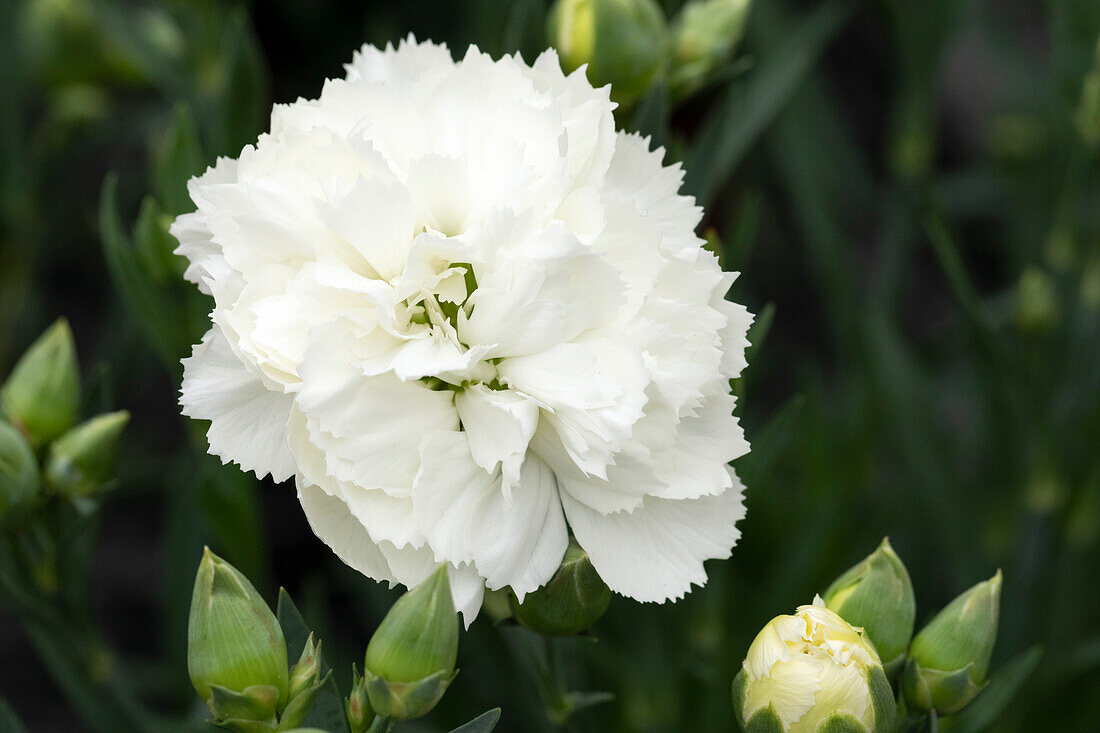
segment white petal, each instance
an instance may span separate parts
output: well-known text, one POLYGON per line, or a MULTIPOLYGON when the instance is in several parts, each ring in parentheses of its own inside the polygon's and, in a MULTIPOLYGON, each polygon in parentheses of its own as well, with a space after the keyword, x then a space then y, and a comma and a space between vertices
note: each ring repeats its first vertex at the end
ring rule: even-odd
POLYGON ((735 523, 744 516, 742 488, 739 483, 721 495, 687 500, 648 499, 635 511, 604 515, 562 493, 562 501, 570 527, 605 583, 616 592, 644 602, 678 599, 690 590, 692 584, 702 585, 706 583, 705 560, 727 557, 740 534, 735 523))
POLYGON ((232 461, 261 478, 269 473, 275 481, 283 481, 294 473, 294 460, 287 443, 286 427, 292 402, 290 397, 279 392, 268 390, 260 379, 243 365, 230 347, 219 329, 215 327, 208 332, 189 358, 183 360, 184 372, 180 401, 184 414, 192 418, 211 420, 207 435, 211 453, 218 456, 226 463, 232 461))
POLYGON ((492 390, 483 385, 473 385, 456 396, 455 403, 469 442, 470 452, 475 462, 487 472, 492 473, 501 465, 503 475, 505 495, 510 494, 511 488, 519 481, 519 471, 528 446, 537 426, 539 411, 535 403, 522 395, 510 391, 492 390))
POLYGON ((472 563, 490 588, 512 587, 520 597, 546 582, 557 568, 569 540, 553 474, 537 457, 530 456, 524 464, 513 502, 506 502, 501 490, 499 473, 488 474, 472 460, 465 434, 461 432, 436 432, 426 438, 422 450, 422 467, 413 489, 413 502, 418 519, 438 561, 455 564, 472 563))
POLYGON ((343 562, 367 577, 392 584, 397 581, 389 567, 389 563, 382 551, 359 521, 350 512, 346 503, 339 498, 331 496, 318 487, 298 481, 298 496, 308 521, 315 534, 332 549, 343 562))

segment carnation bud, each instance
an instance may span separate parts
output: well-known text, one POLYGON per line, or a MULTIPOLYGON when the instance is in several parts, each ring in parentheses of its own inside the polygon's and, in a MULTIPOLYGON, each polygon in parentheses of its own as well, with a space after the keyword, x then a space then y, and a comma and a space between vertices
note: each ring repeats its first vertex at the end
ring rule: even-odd
POLYGON ((35 341, 18 362, 0 392, 0 407, 15 426, 23 431, 33 446, 39 446, 52 440, 73 425, 77 416, 80 396, 79 371, 72 334, 66 321, 60 318, 35 341))
POLYGON ((233 718, 265 722, 286 702, 288 694, 287 654, 283 634, 276 618, 248 580, 239 571, 206 548, 196 576, 188 627, 188 669, 193 686, 219 721, 233 718))
POLYGON ((890 733, 895 723, 896 705, 891 688, 874 647, 864 633, 824 606, 819 597, 813 605, 801 606, 794 615, 778 616, 766 625, 753 642, 733 684, 733 702, 738 723, 745 731, 811 733, 890 733))
POLYGON ((365 675, 370 706, 379 714, 398 720, 420 717, 430 711, 437 703, 454 677, 459 633, 457 614, 452 599, 447 568, 443 565, 418 586, 401 597, 392 607, 370 640, 365 655, 365 675))
POLYGON ((129 412, 119 411, 95 417, 71 429, 51 445, 45 468, 47 482, 54 488, 70 496, 90 496, 112 478, 119 436, 129 420, 129 412))
POLYGON ((366 680, 359 673, 357 668, 353 664, 353 681, 350 694, 345 701, 346 716, 352 733, 366 733, 375 718, 375 714, 368 697, 366 680))
POLYGON ((956 598, 916 635, 910 647, 902 683, 906 700, 910 708, 920 711, 934 710, 943 715, 954 713, 969 703, 985 684, 997 632, 1002 575, 999 570, 991 579, 977 584, 956 598))
POLYGON ((308 638, 298 662, 289 670, 287 703, 279 718, 279 726, 282 730, 293 728, 303 722, 312 707, 321 686, 328 677, 321 677, 321 641, 315 643, 312 632, 308 638))
POLYGON ((0 522, 13 517, 17 517, 33 503, 37 493, 39 476, 37 463, 34 453, 22 435, 6 421, 0 420, 0 522))
POLYGON ((675 21, 673 33, 674 40, 673 67, 670 75, 672 85, 678 94, 687 96, 701 87, 708 75, 725 60, 742 37, 750 5, 750 0, 693 0, 682 8, 675 21))
POLYGON ((559 568, 544 586, 526 595, 522 602, 513 601, 513 610, 518 621, 533 631, 548 636, 569 636, 581 633, 591 627, 605 612, 610 602, 610 591, 593 567, 587 554, 572 538, 559 568))
POLYGON ((1039 268, 1029 267, 1022 275, 1018 284, 1016 296, 1015 319, 1020 330, 1026 333, 1038 335, 1048 332, 1056 326, 1059 318, 1059 306, 1055 287, 1050 277, 1039 268))
POLYGON ((909 575, 904 565, 891 546, 887 538, 873 553, 838 577, 824 593, 825 605, 851 624, 862 627, 873 643, 889 675, 900 667, 913 632, 915 616, 915 597, 909 575))
POLYGON ((641 96, 664 70, 667 64, 668 42, 665 16, 655 0, 558 0, 551 10, 547 20, 550 42, 559 52, 565 68, 570 71, 588 63, 587 76, 594 86, 612 84, 612 97, 621 104, 629 104, 641 96))

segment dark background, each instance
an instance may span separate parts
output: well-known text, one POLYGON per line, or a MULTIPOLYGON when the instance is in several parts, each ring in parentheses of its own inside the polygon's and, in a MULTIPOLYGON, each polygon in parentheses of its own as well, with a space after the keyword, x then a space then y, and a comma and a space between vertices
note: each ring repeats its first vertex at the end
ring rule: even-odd
MULTIPOLYGON (((730 730, 729 684, 754 634, 768 619, 806 601, 888 535, 914 577, 920 623, 966 587, 1004 568, 1003 613, 994 669, 1039 644, 1045 651, 1040 665, 993 730, 1089 731, 1100 713, 1100 212, 1100 61, 1100 4, 1091 0, 872 0, 854 4, 757 0, 743 42, 717 80, 664 115, 656 95, 636 111, 620 111, 619 125, 652 132, 688 170, 687 188, 704 202, 727 268, 743 271, 732 295, 773 325, 758 331, 738 410, 755 450, 737 464, 748 488, 744 537, 729 561, 710 563, 710 584, 674 606, 641 605, 618 597, 594 632, 600 641, 566 644, 569 673, 578 689, 611 690, 618 699, 576 715, 578 730, 730 730)), ((119 459, 120 482, 104 503, 93 559, 93 616, 134 694, 188 731, 203 716, 185 675, 185 625, 191 582, 204 542, 242 569, 270 601, 284 584, 319 631, 341 686, 393 596, 340 564, 309 530, 290 486, 263 485, 203 454, 202 430, 177 416, 178 359, 204 330, 202 298, 169 274, 153 289, 171 320, 161 322, 112 266, 101 203, 107 172, 119 172, 113 212, 127 235, 147 193, 157 200, 161 225, 185 209, 179 182, 221 154, 235 155, 264 128, 271 103, 315 96, 362 42, 395 42, 407 33, 448 43, 459 56, 471 42, 494 54, 521 49, 529 61, 545 44, 545 4, 539 0, 389 3, 277 0, 262 2, 3 1, 0 11, 0 376, 51 321, 65 315, 73 326, 85 380, 86 414, 122 407, 134 414, 119 459), (171 154, 190 129, 198 143, 181 162, 171 154)), ((425 730, 449 728, 496 704, 504 707, 501 732, 547 727, 533 684, 518 669, 500 633, 485 613, 461 641, 458 679, 425 730)), ((86 730, 90 716, 55 683, 15 616, 0 609, 0 689, 32 731, 86 730)))

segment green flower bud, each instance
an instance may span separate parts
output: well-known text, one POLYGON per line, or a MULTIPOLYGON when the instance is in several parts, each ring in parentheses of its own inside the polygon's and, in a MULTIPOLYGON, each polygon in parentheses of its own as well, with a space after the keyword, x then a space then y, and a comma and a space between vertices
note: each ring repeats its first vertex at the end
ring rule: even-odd
POLYGON ((873 643, 889 675, 900 667, 913 632, 916 608, 914 593, 909 574, 886 538, 873 553, 838 577, 827 589, 823 598, 827 607, 855 626, 862 627, 873 643))
POLYGON ((750 0, 691 0, 679 13, 674 24, 674 50, 670 77, 673 88, 678 95, 685 96, 695 91, 702 86, 707 76, 727 58, 736 44, 741 40, 750 5, 750 0))
POLYGON ((1038 267, 1028 267, 1021 276, 1016 293, 1015 318, 1018 328, 1025 333, 1039 335, 1049 332, 1057 325, 1059 317, 1059 306, 1056 289, 1050 277, 1038 267))
POLYGON ((353 665, 353 681, 350 694, 345 701, 345 709, 348 722, 352 733, 365 733, 370 727, 375 717, 375 712, 371 706, 367 691, 367 682, 359 673, 358 669, 353 665))
POLYGON ((401 597, 392 607, 370 640, 365 655, 365 678, 371 707, 379 714, 398 720, 419 717, 431 710, 442 696, 453 677, 457 655, 459 629, 457 614, 453 604, 446 566, 442 566, 421 584, 401 597))
POLYGON ((129 421, 130 415, 124 410, 95 417, 73 428, 51 444, 45 468, 46 479, 51 486, 61 492, 74 497, 92 495, 112 478, 119 436, 129 421))
MULTIPOLYGON (((195 690, 211 709, 217 719, 244 718, 243 710, 251 716, 266 713, 269 707, 272 715, 286 703, 288 692, 287 652, 282 631, 276 618, 248 580, 239 571, 206 548, 196 576, 188 627, 188 670, 195 690)), ((269 723, 268 718, 247 717, 269 723)))
POLYGON ((923 712, 935 709, 939 714, 948 715, 959 710, 969 703, 985 684, 997 632, 1002 575, 999 570, 992 578, 976 585, 956 598, 916 635, 911 645, 902 683, 903 690, 910 708, 923 712))
POLYGON ((776 617, 756 636, 733 684, 733 699, 736 717, 742 729, 750 733, 891 733, 896 719, 896 706, 891 687, 873 645, 861 630, 852 626, 816 599, 814 605, 801 606, 795 614, 776 617))
POLYGON ((558 570, 544 586, 529 594, 520 602, 513 600, 513 610, 517 620, 529 629, 547 636, 569 636, 581 633, 591 627, 605 612, 610 602, 611 592, 594 569, 586 553, 575 541, 571 540, 558 570))
POLYGON ((280 729, 292 728, 303 722, 311 709, 321 686, 328 677, 321 677, 321 644, 318 640, 315 645, 313 633, 310 633, 298 662, 290 668, 288 680, 288 701, 279 718, 280 729))
POLYGON ((51 441, 73 425, 77 416, 80 396, 79 371, 72 334, 66 321, 61 318, 40 336, 18 362, 0 392, 0 407, 15 426, 24 432, 33 447, 51 441))
POLYGON ((9 518, 18 518, 33 502, 37 494, 39 477, 37 463, 34 453, 22 435, 6 421, 0 420, 0 522, 9 518))
POLYGON ((559 52, 564 67, 570 72, 586 63, 588 79, 596 86, 612 84, 612 97, 621 104, 628 105, 641 96, 664 71, 668 62, 669 46, 664 13, 654 0, 558 0, 552 8, 548 18, 549 41, 559 52))

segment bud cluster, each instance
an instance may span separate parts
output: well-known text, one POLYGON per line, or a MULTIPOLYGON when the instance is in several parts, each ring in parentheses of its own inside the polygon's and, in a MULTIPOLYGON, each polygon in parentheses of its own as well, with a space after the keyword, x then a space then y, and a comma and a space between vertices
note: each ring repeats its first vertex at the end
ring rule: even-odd
POLYGON ((914 637, 915 597, 907 569, 886 539, 872 554, 839 576, 813 605, 800 607, 794 616, 778 616, 763 629, 753 643, 734 682, 734 708, 744 730, 808 733, 835 731, 870 733, 919 727, 927 716, 948 717, 965 707, 985 685, 996 635, 1002 577, 1000 573, 959 595, 914 637), (897 682, 898 693, 891 688, 891 681, 897 682))
POLYGON ((689 0, 670 23, 656 0, 557 0, 550 12, 548 26, 549 41, 558 51, 565 68, 571 71, 587 64, 586 72, 593 85, 612 84, 612 98, 622 106, 629 107, 658 82, 666 81, 675 97, 685 97, 698 90, 729 56, 741 37, 749 8, 749 0, 689 0))

